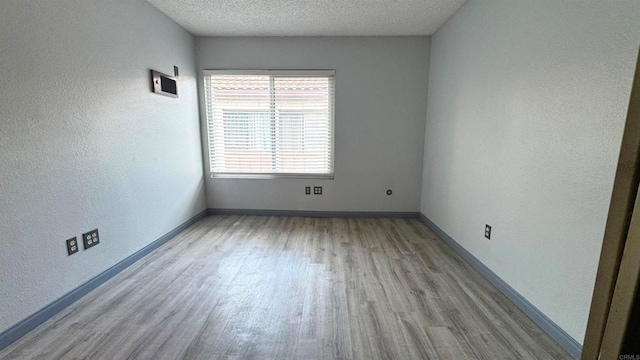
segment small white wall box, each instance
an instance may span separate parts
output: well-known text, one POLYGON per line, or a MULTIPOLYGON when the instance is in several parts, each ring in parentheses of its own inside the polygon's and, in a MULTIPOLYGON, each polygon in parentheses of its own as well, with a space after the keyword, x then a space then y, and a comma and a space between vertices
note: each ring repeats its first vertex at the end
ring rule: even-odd
POLYGON ((171 97, 176 98, 178 97, 177 84, 176 78, 159 72, 151 69, 152 92, 171 97))

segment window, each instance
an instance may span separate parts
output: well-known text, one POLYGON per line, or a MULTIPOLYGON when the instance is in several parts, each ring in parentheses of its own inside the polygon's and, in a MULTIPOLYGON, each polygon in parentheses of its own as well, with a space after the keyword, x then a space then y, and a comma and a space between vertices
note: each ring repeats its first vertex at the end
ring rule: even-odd
POLYGON ((222 71, 206 70, 205 75, 205 93, 210 162, 210 170, 213 177, 246 177, 253 178, 304 177, 333 178, 334 140, 334 71, 222 71))

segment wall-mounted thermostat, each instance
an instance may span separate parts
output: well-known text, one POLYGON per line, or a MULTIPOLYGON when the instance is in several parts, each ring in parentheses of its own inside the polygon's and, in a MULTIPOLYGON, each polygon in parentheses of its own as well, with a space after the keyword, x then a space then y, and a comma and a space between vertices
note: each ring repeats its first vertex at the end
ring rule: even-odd
POLYGON ((178 96, 177 87, 177 83, 176 78, 153 70, 151 70, 152 91, 155 93, 167 96, 177 98, 178 96))

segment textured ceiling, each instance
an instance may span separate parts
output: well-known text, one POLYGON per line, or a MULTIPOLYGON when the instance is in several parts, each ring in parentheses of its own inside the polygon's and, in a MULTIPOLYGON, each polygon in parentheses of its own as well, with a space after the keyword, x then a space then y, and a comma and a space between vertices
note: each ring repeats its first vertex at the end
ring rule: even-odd
POLYGON ((452 15, 464 4, 466 0, 147 0, 153 5, 195 35, 208 36, 335 36, 394 35, 431 35, 452 15))

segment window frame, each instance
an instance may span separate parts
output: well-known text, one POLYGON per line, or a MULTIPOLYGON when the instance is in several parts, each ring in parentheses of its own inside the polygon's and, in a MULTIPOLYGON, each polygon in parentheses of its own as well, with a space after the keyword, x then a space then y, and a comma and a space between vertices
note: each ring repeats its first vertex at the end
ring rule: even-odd
POLYGON ((335 70, 221 70, 205 69, 203 72, 204 87, 205 127, 207 134, 207 158, 209 162, 208 166, 211 178, 232 179, 322 179, 333 180, 335 176, 335 74, 335 70), (210 120, 209 115, 210 111, 207 97, 210 93, 206 90, 206 86, 207 77, 212 75, 253 75, 279 77, 315 77, 332 78, 330 90, 329 112, 330 120, 331 135, 329 139, 329 148, 331 159, 331 173, 226 173, 214 172, 212 166, 211 151, 210 147, 211 143, 209 127, 210 120))

